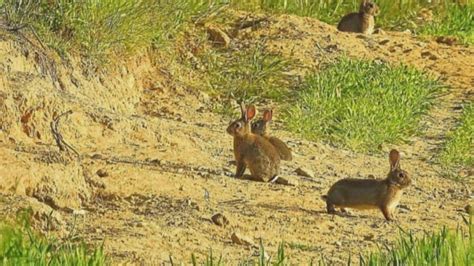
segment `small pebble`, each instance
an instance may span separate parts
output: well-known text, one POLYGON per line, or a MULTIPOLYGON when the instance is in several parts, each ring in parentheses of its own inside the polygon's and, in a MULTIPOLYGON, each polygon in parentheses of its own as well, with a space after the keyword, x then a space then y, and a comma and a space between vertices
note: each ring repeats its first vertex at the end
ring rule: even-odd
POLYGON ((219 226, 225 227, 226 226, 229 224, 229 221, 223 214, 219 213, 215 213, 211 218, 211 219, 213 222, 215 224, 219 226))
POLYGON ((99 169, 96 173, 99 177, 105 177, 109 176, 108 172, 107 171, 103 169, 99 169))
POLYGON ((301 176, 307 177, 314 178, 314 173, 309 169, 301 167, 300 167, 295 170, 296 174, 297 174, 301 176))

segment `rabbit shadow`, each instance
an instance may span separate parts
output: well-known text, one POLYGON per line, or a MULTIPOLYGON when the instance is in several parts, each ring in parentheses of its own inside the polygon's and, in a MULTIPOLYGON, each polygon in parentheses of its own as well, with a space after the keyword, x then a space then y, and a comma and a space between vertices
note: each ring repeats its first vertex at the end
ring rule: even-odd
POLYGON ((301 212, 312 215, 319 215, 327 213, 323 210, 314 210, 306 209, 296 205, 283 207, 281 205, 265 203, 259 203, 255 205, 255 206, 259 208, 262 208, 274 211, 286 211, 301 212))
POLYGON ((278 176, 277 178, 273 178, 272 180, 268 181, 264 180, 264 179, 247 174, 245 174, 240 177, 236 177, 236 179, 241 180, 245 180, 257 182, 266 183, 276 184, 280 185, 291 186, 293 185, 288 181, 288 179, 278 176))

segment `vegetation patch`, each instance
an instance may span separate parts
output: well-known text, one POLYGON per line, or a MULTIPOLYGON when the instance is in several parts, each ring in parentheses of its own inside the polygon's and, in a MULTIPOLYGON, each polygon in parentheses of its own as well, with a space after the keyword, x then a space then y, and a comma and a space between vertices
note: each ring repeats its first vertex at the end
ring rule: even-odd
POLYGON ((185 0, 167 1, 144 0, 136 1, 121 0, 81 1, 53 0, 29 1, 3 0, 0 4, 10 27, 33 30, 45 45, 53 48, 61 54, 77 52, 84 56, 96 59, 105 59, 110 53, 131 53, 147 47, 158 46, 175 37, 186 21, 190 19, 192 15, 208 8, 208 4, 203 1, 189 1, 185 0))
POLYGON ((44 237, 39 235, 32 230, 28 221, 26 212, 24 212, 16 223, 8 223, 4 221, 0 223, 0 265, 11 265, 88 265, 92 266, 99 265, 107 265, 107 260, 102 247, 90 249, 84 243, 80 244, 75 244, 70 241, 63 241, 48 237, 44 237))
POLYGON ((400 143, 419 132, 421 118, 426 114, 442 87, 440 83, 417 70, 403 65, 393 66, 382 62, 342 59, 336 63, 327 67, 321 72, 308 76, 302 88, 295 97, 293 103, 289 106, 285 119, 288 129, 310 139, 322 139, 341 146, 360 151, 376 151, 382 145, 389 143, 400 143))
POLYGON ((474 44, 474 2, 471 2, 463 6, 451 3, 446 3, 443 8, 436 9, 434 12, 433 20, 421 26, 419 30, 421 34, 432 36, 453 36, 459 39, 460 43, 470 44, 474 44))
POLYGON ((235 108, 228 108, 235 105, 235 100, 244 100, 248 103, 266 100, 273 100, 280 101, 287 98, 295 82, 293 78, 287 73, 293 64, 289 61, 284 59, 280 56, 266 52, 262 45, 258 45, 248 49, 243 49, 230 52, 226 51, 222 52, 213 50, 201 57, 204 65, 204 76, 207 81, 207 89, 214 95, 219 95, 223 101, 219 111, 226 114, 235 108))
MULTIPOLYGON (((468 171, 474 169, 474 104, 472 103, 465 107, 459 124, 455 129, 448 133, 447 140, 439 156, 439 160, 449 176, 458 176, 457 173, 462 170, 468 171)), ((467 175, 472 176, 472 172, 467 175)))
POLYGON ((367 256, 360 256, 361 265, 472 265, 474 262, 474 226, 471 215, 470 221, 466 221, 468 228, 467 232, 460 229, 453 231, 443 228, 440 232, 432 233, 426 233, 422 238, 416 238, 410 233, 403 232, 394 248, 390 248, 385 252, 373 253, 367 256))

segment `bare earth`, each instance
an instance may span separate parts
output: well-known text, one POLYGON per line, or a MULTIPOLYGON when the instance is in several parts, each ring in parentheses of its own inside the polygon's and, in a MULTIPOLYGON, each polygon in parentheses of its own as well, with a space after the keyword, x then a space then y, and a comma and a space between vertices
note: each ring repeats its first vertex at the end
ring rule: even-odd
MULTIPOLYGON (((406 190, 396 214, 397 223, 386 223, 379 211, 352 211, 346 215, 329 215, 325 213, 325 204, 320 198, 336 180, 347 177, 364 178, 371 174, 383 179, 389 170, 388 156, 372 156, 335 148, 322 143, 307 141, 279 128, 277 107, 273 133, 289 144, 294 154, 294 161, 282 163, 283 175, 298 184, 294 187, 233 179, 232 138, 224 132, 229 120, 211 111, 212 97, 192 86, 195 76, 171 58, 147 53, 128 61, 118 61, 117 67, 89 77, 83 61, 72 58, 53 69, 35 47, 5 32, 0 34, 0 141, 0 214, 11 215, 20 207, 32 205, 37 228, 45 230, 47 217, 52 209, 53 232, 60 236, 67 236, 74 226, 74 232, 88 243, 103 244, 114 262, 130 263, 161 264, 169 261, 190 263, 192 252, 202 261, 212 248, 213 254, 222 255, 230 265, 255 256, 259 248, 233 243, 231 236, 234 231, 258 244, 261 238, 269 255, 274 255, 280 243, 285 240, 287 253, 292 263, 299 264, 325 257, 336 263, 346 262, 349 254, 367 253, 394 242, 399 235, 399 227, 418 233, 447 226, 453 228, 463 224, 461 212, 474 196, 472 182, 460 183, 443 178, 433 158, 446 132, 460 115, 459 104, 474 100, 474 49, 461 46, 449 46, 415 38, 410 33, 384 32, 369 36, 336 32, 335 27, 313 19, 283 15, 271 17, 256 27, 244 29, 233 36, 230 50, 263 43, 267 50, 299 62, 302 66, 289 75, 304 76, 307 72, 344 54, 356 58, 367 58, 408 64, 426 70, 450 85, 449 93, 441 98, 426 122, 426 135, 412 138, 406 145, 382 147, 385 152, 394 147, 402 151, 402 167, 411 174, 415 184, 406 190), (65 140, 81 154, 81 159, 58 150, 50 130, 51 117, 69 110, 74 112, 60 121, 60 130, 65 140), (230 223, 227 227, 216 226, 209 218, 219 212, 229 219, 230 223), (303 178, 294 172, 299 166, 314 172, 313 178, 303 178), (57 75, 58 81, 52 82, 51 77, 57 75)), ((176 48, 176 54, 183 60, 191 60, 194 46, 188 43, 176 48)), ((235 13, 235 18, 242 18, 244 14, 235 13)), ((211 49, 208 43, 202 49, 211 49)))

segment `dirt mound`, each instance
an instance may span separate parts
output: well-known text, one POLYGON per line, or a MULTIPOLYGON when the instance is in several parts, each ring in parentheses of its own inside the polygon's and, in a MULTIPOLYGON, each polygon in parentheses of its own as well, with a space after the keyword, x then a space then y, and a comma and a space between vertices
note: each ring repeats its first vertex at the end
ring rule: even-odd
MULTIPOLYGON (((403 167, 413 175, 415 183, 405 194, 397 213, 398 223, 385 223, 379 212, 356 212, 343 216, 326 215, 324 203, 320 198, 334 181, 343 177, 385 176, 389 166, 386 157, 359 154, 304 140, 278 129, 275 133, 289 143, 294 153, 294 160, 283 164, 282 174, 300 182, 295 187, 236 180, 230 177, 234 171, 231 138, 224 132, 228 120, 211 112, 210 104, 213 99, 197 89, 186 86, 191 77, 182 75, 176 62, 167 57, 145 54, 128 61, 119 61, 116 67, 92 76, 83 61, 72 58, 47 68, 38 49, 12 39, 10 35, 3 33, 0 39, 0 68, 3 73, 0 89, 0 161, 0 193, 35 198, 35 208, 45 204, 60 214, 58 225, 66 231, 78 210, 84 211, 83 219, 78 219, 78 233, 89 242, 100 243, 105 239, 105 249, 117 261, 142 261, 150 264, 169 261, 170 255, 177 261, 189 261, 193 252, 201 259, 212 249, 231 263, 254 256, 255 247, 233 243, 231 237, 235 231, 256 243, 261 239, 270 253, 275 252, 281 240, 287 242, 287 251, 293 263, 307 263, 311 258, 318 259, 323 255, 336 263, 345 261, 350 254, 364 253, 384 244, 391 244, 398 237, 398 225, 418 233, 445 225, 454 227, 463 222, 460 212, 472 196, 471 188, 440 177, 437 166, 430 162, 432 151, 456 116, 453 109, 459 102, 472 99, 474 49, 465 47, 441 45, 430 41, 421 41, 406 33, 389 32, 366 36, 336 32, 336 28, 312 19, 283 15, 269 18, 260 24, 233 32, 229 50, 263 43, 267 50, 280 54, 302 64, 292 75, 304 75, 311 69, 318 68, 344 54, 354 57, 406 63, 430 71, 452 86, 451 93, 443 98, 433 116, 447 123, 432 123, 431 136, 439 139, 413 138, 411 145, 401 145, 403 167), (51 133, 50 122, 58 115, 69 110, 73 113, 60 121, 60 131, 65 140, 80 154, 59 152, 51 133), (228 226, 217 226, 210 219, 219 211, 230 221, 228 226), (295 170, 302 166, 315 174, 313 178, 297 176, 295 170)), ((242 14, 236 12, 235 19, 244 18, 242 14)), ((8 213, 12 211, 5 207, 1 212, 8 213)))

